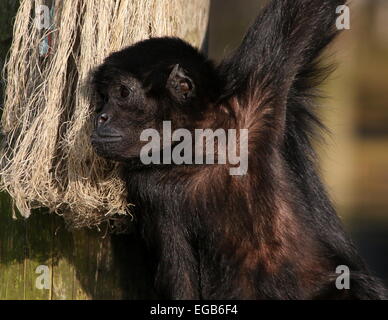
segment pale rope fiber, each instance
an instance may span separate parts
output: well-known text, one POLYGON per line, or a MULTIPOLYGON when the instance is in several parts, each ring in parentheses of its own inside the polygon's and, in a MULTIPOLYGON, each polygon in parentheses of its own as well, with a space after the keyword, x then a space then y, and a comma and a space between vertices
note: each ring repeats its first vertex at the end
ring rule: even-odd
POLYGON ((104 160, 95 155, 90 144, 91 114, 86 83, 90 70, 102 62, 108 54, 143 39, 160 36, 178 36, 199 47, 205 35, 209 9, 209 0, 103 0, 53 0, 55 11, 52 31, 39 31, 34 24, 35 5, 48 4, 42 0, 23 0, 16 16, 12 46, 5 70, 7 82, 2 122, 4 137, 1 164, 1 188, 9 192, 22 216, 29 217, 33 208, 46 207, 51 211, 63 215, 71 227, 95 226, 117 214, 127 214, 129 207, 125 198, 125 187, 119 179, 116 164, 104 160), (39 56, 39 45, 50 33, 53 39, 51 52, 45 59, 39 56))

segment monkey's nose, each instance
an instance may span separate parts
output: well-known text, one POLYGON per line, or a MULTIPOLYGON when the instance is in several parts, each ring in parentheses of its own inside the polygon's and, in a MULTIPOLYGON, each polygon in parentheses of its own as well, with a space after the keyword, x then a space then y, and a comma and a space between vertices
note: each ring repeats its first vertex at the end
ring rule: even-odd
POLYGON ((105 123, 109 120, 109 115, 105 113, 101 114, 98 118, 98 122, 97 120, 99 126, 104 124, 105 123))

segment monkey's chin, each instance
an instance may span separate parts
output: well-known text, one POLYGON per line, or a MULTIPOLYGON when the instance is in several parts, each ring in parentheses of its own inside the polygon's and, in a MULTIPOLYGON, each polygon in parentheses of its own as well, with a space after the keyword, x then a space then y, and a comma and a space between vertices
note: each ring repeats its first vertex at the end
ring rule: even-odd
POLYGON ((107 160, 122 163, 131 163, 134 161, 139 161, 141 160, 135 160, 140 158, 131 157, 127 157, 122 155, 119 150, 120 150, 116 144, 117 143, 101 143, 101 141, 97 142, 98 141, 92 141, 92 146, 94 151, 98 156, 107 160))
POLYGON ((121 140, 114 141, 112 140, 107 141, 106 139, 92 139, 91 142, 94 152, 99 156, 103 158, 108 160, 119 161, 119 158, 122 158, 118 155, 117 146, 117 142, 120 142, 121 140))

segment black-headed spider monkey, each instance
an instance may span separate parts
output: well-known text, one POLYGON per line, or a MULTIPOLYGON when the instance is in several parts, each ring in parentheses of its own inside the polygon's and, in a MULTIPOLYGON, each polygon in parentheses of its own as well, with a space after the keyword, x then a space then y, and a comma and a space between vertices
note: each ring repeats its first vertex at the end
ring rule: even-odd
POLYGON ((155 287, 159 297, 170 299, 365 299, 384 298, 384 289, 368 272, 345 232, 315 169, 315 155, 311 145, 311 136, 321 124, 314 113, 316 89, 325 73, 316 60, 336 35, 336 8, 346 0, 272 0, 262 11, 236 51, 217 66, 186 42, 175 38, 157 38, 143 41, 111 55, 94 72, 92 77, 97 113, 92 142, 97 153, 103 157, 120 162, 128 193, 128 201, 134 204, 139 229, 153 259, 155 287), (211 165, 144 164, 139 157, 145 142, 140 139, 142 131, 152 128, 162 133, 162 121, 170 121, 173 129, 184 128, 192 132, 196 129, 247 129, 249 133, 247 142, 249 162, 247 174, 239 176, 230 174, 231 163, 211 165), (345 264, 350 270, 350 290, 338 290, 335 285, 336 267, 345 264))

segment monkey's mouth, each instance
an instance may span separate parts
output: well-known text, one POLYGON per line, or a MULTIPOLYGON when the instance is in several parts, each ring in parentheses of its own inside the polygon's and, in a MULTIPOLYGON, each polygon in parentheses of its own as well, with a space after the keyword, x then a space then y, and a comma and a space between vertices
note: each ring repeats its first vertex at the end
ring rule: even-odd
MULTIPOLYGON (((123 139, 122 138, 121 136, 107 136, 105 137, 98 137, 98 142, 106 143, 115 142, 119 142, 123 139)), ((92 140, 93 142, 93 139, 92 140)))
POLYGON ((109 143, 118 142, 122 141, 123 137, 119 135, 104 135, 94 134, 91 136, 91 140, 92 144, 101 143, 109 143))

